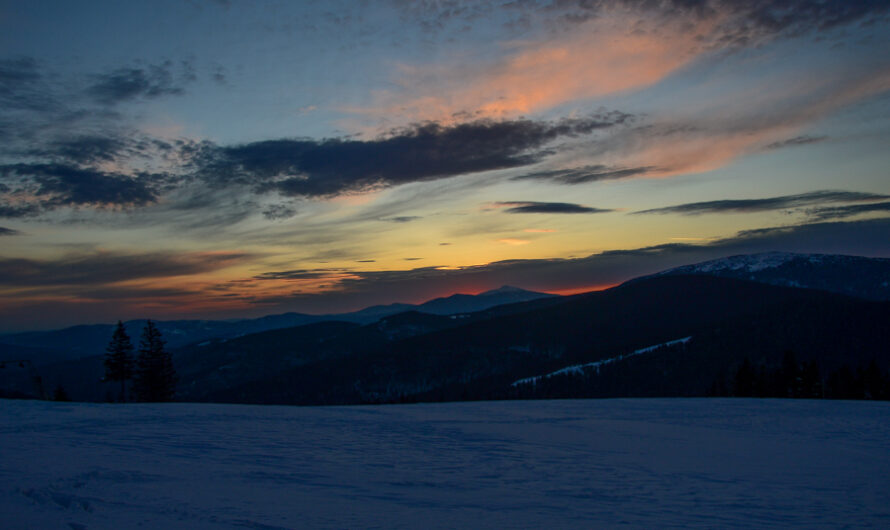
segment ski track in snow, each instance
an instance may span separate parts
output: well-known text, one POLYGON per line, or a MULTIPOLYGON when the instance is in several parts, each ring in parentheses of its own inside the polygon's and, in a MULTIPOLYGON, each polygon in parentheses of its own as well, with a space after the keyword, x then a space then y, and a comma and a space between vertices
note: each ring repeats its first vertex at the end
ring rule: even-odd
POLYGON ((674 340, 659 344, 638 349, 628 354, 593 362, 565 367, 559 370, 542 375, 525 378, 513 382, 511 386, 515 386, 523 384, 535 384, 540 380, 560 375, 573 374, 582 374, 589 369, 595 369, 599 372, 600 367, 620 361, 633 356, 654 351, 663 347, 669 347, 678 344, 686 344, 692 337, 688 336, 683 338, 674 340))
POLYGON ((109 405, 0 400, 0 527, 5 529, 220 528, 576 528, 625 527, 788 528, 890 527, 890 403, 790 400, 724 399, 626 399, 492 402, 346 407, 299 407, 196 404, 109 405))

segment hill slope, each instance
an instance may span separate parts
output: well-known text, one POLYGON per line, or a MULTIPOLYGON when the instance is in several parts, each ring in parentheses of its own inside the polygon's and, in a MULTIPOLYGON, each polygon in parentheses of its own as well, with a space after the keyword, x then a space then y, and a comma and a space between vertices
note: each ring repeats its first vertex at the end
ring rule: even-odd
MULTIPOLYGON (((890 303, 868 301, 814 290, 787 288, 711 276, 663 276, 627 284, 610 290, 571 297, 543 307, 527 306, 528 311, 477 320, 463 325, 390 342, 382 347, 335 359, 326 359, 282 372, 270 378, 209 394, 208 400, 242 402, 320 404, 373 402, 377 401, 479 399, 526 396, 510 384, 516 380, 549 372, 572 365, 607 359, 639 349, 691 335, 680 356, 663 352, 616 365, 610 384, 591 393, 602 396, 639 395, 704 395, 717 377, 727 377, 744 358, 772 365, 781 363, 783 352, 792 348, 802 360, 816 360, 827 370, 845 363, 856 366, 876 358, 885 370, 890 362, 885 330, 890 329, 890 303)), ((572 393, 555 394, 568 398, 572 393)))

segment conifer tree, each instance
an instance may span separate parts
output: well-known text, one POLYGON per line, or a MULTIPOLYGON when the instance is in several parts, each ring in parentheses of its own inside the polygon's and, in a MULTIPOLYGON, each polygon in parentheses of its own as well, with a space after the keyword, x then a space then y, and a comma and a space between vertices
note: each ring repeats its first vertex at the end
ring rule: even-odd
POLYGON ((105 369, 105 379, 111 381, 120 381, 121 385, 121 401, 126 401, 126 381, 134 377, 134 360, 133 355, 134 347, 126 331, 122 322, 119 320, 117 326, 107 347, 104 361, 105 369))
POLYGON ((171 401, 174 395, 177 378, 172 361, 172 356, 165 350, 165 342, 156 326, 149 320, 146 324, 141 337, 139 351, 136 361, 134 392, 140 401, 155 402, 171 401))
POLYGON ((55 401, 65 402, 70 401, 70 399, 67 393, 62 385, 58 384, 54 392, 53 399, 55 401))
POLYGON ((755 395, 757 383, 757 374, 749 359, 746 357, 738 369, 734 378, 733 391, 733 396, 744 397, 751 397, 755 395))

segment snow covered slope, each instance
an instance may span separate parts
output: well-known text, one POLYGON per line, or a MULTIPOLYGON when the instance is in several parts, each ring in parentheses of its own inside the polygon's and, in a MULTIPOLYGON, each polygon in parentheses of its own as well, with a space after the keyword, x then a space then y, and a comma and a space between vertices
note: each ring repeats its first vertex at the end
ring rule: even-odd
POLYGON ((566 374, 582 374, 586 371, 595 369, 599 373, 600 367, 615 363, 634 356, 655 351, 662 348, 669 347, 680 344, 686 344, 693 338, 690 336, 674 340, 659 344, 638 349, 626 354, 589 363, 573 365, 542 375, 529 377, 518 380, 512 383, 514 387, 518 385, 527 384, 535 384, 543 379, 566 374))
POLYGON ((813 254, 801 254, 782 252, 768 252, 756 254, 732 256, 666 270, 656 275, 701 274, 749 280, 781 286, 814 288, 875 300, 890 300, 890 259, 839 255, 813 254))
POLYGON ((660 528, 673 527, 730 528, 890 527, 890 403, 786 400, 665 399, 510 402, 314 408, 179 404, 157 405, 104 405, 0 400, 0 524, 4 529, 221 528, 660 528))

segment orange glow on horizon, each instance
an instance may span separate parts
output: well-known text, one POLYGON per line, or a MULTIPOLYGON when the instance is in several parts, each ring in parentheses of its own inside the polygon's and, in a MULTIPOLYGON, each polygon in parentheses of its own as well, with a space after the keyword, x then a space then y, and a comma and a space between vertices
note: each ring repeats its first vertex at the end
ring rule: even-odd
POLYGON ((584 286, 560 289, 549 289, 542 291, 551 294, 555 294, 563 296, 567 296, 597 291, 603 291, 620 285, 623 282, 617 282, 615 283, 584 286))

